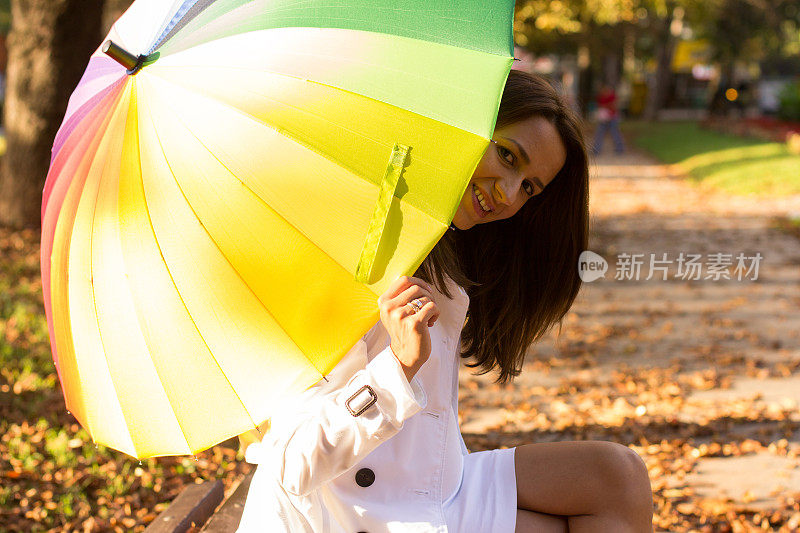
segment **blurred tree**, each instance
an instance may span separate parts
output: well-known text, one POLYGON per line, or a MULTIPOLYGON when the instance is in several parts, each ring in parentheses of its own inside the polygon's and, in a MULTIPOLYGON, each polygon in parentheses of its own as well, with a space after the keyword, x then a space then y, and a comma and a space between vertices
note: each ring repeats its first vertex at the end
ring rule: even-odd
POLYGON ((656 61, 655 89, 648 92, 647 112, 654 115, 663 104, 665 87, 669 80, 669 69, 674 39, 671 29, 676 11, 680 13, 701 0, 526 0, 518 4, 515 26, 515 38, 517 43, 528 48, 534 53, 568 53, 576 55, 579 69, 579 99, 584 108, 591 99, 594 82, 598 74, 613 84, 619 81, 620 71, 631 77, 636 58, 654 57, 656 61))
MULTIPOLYGON (((595 72, 608 56, 619 56, 622 52, 622 41, 618 32, 619 27, 636 19, 635 11, 641 0, 527 0, 517 3, 515 22, 515 41, 535 54, 550 53, 562 54, 567 53, 577 55, 579 74, 579 101, 584 110, 590 100, 595 72)), ((616 82, 616 73, 606 73, 602 74, 616 82)))
POLYGON ((698 33, 712 42, 716 51, 715 58, 722 67, 724 79, 730 83, 733 77, 734 64, 738 61, 746 62, 767 60, 778 61, 783 58, 790 58, 800 56, 800 2, 796 0, 708 0, 706 7, 709 12, 702 24, 698 24, 698 33))
POLYGON ((515 41, 535 54, 553 53, 576 55, 580 69, 579 98, 584 105, 590 100, 592 87, 598 74, 616 82, 615 72, 608 72, 608 65, 622 65, 624 73, 630 76, 636 64, 641 74, 646 60, 653 60, 655 68, 649 86, 644 117, 653 119, 663 106, 673 77, 670 68, 675 45, 679 38, 704 38, 710 41, 717 53, 716 58, 730 81, 735 61, 769 60, 780 65, 781 59, 800 56, 800 3, 795 0, 520 0, 517 4, 515 27, 515 41), (623 57, 611 60, 616 54, 623 57))
POLYGON ((40 215, 42 190, 50 160, 50 151, 54 137, 64 115, 69 97, 84 71, 90 55, 100 43, 103 0, 11 0, 11 29, 8 40, 9 56, 4 122, 7 144, 7 150, 0 167, 0 224, 16 227, 34 227, 40 225, 40 215))
POLYGON ((648 87, 647 99, 645 105, 643 119, 648 120, 654 120, 664 105, 665 97, 668 92, 671 79, 671 59, 674 51, 677 26, 682 21, 682 17, 685 12, 683 7, 678 5, 677 0, 651 0, 647 2, 653 20, 652 29, 655 45, 655 62, 656 66, 654 80, 648 87))

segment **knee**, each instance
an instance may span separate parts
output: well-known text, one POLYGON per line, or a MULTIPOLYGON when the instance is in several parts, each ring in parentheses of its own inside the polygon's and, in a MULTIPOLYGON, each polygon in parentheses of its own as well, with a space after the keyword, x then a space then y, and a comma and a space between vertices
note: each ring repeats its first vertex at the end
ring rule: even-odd
POLYGON ((611 500, 622 508, 652 514, 652 492, 649 477, 646 466, 641 458, 637 453, 626 446, 610 442, 598 443, 596 462, 601 483, 606 487, 606 493, 611 500))

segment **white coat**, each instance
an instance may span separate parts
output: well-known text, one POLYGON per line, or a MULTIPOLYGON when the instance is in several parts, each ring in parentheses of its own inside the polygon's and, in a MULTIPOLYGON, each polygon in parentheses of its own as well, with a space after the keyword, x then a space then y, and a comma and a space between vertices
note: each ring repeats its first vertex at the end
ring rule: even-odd
MULTIPOLYGON (((239 532, 370 532, 455 532, 446 514, 448 500, 459 491, 467 451, 458 426, 457 409, 459 341, 469 301, 465 291, 451 282, 453 300, 434 290, 434 298, 442 314, 431 329, 432 355, 409 383, 390 348, 388 334, 379 321, 346 355, 327 377, 308 389, 293 406, 274 417, 262 441, 248 446, 245 460, 258 465, 252 481, 239 528, 239 532)), ((516 504, 514 480, 510 487, 501 487, 496 498, 505 509, 515 515, 516 504)), ((513 520, 505 525, 491 531, 513 531, 513 520)), ((494 462, 485 467, 502 471, 494 462)), ((505 467, 505 475, 513 477, 513 455, 510 475, 505 467)))

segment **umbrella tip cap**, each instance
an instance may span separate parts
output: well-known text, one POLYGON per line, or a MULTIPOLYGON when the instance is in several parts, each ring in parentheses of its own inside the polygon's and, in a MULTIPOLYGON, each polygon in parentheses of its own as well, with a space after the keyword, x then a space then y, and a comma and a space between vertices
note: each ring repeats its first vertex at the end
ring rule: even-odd
POLYGON ((106 40, 101 47, 101 51, 125 67, 128 75, 134 74, 140 70, 148 56, 140 55, 138 57, 124 49, 120 46, 111 40, 106 40))

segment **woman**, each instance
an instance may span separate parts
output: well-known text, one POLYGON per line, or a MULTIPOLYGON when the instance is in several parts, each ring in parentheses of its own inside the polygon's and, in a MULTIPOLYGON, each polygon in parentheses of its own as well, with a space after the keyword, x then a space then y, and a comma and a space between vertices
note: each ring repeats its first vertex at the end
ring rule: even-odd
POLYGON ((646 469, 637 455, 624 446, 602 442, 545 443, 468 454, 458 429, 457 392, 459 354, 486 372, 498 368, 500 382, 519 374, 526 348, 563 317, 578 292, 577 259, 587 242, 588 166, 580 124, 549 84, 540 78, 512 70, 505 88, 492 144, 482 158, 459 205, 451 227, 413 277, 398 278, 378 300, 381 319, 325 378, 272 420, 263 440, 248 447, 246 459, 257 464, 239 531, 402 532, 625 531, 652 531, 652 499, 646 469))

